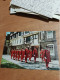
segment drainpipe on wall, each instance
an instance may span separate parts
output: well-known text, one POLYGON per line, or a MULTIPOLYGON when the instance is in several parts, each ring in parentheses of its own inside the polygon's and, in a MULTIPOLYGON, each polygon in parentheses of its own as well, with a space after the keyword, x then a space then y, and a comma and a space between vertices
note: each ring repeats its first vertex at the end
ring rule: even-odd
POLYGON ((39 33, 38 36, 39 34, 38 38, 39 40, 38 41, 39 45, 38 52, 38 56, 40 59, 40 31, 39 33))

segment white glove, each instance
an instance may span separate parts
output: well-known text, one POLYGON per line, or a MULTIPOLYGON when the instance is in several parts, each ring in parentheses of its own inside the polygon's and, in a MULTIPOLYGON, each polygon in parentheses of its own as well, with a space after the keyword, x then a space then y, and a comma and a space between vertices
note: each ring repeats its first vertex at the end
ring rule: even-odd
POLYGON ((47 59, 46 56, 45 59, 47 59))
POLYGON ((34 54, 34 56, 35 56, 35 55, 34 54))

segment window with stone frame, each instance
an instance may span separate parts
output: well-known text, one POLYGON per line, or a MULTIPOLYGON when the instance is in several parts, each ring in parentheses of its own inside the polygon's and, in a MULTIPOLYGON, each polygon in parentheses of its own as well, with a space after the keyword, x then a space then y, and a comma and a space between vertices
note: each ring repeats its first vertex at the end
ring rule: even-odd
POLYGON ((21 44, 21 40, 20 38, 20 42, 21 44))
POLYGON ((18 32, 19 36, 21 36, 21 32, 18 32))
POLYGON ((26 43, 30 42, 30 37, 29 35, 26 39, 26 43))
POLYGON ((38 35, 36 33, 34 36, 34 39, 38 39, 38 35))
POLYGON ((47 31, 47 39, 53 38, 53 31, 47 31))
POLYGON ((50 55, 54 56, 54 44, 47 44, 48 47, 49 45, 50 55))

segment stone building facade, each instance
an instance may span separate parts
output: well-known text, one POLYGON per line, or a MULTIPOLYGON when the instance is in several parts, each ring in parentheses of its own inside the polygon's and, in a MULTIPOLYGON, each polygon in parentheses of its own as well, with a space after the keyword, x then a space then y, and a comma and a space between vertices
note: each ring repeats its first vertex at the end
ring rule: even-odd
POLYGON ((46 46, 48 45, 50 49, 50 54, 52 59, 58 59, 58 55, 57 46, 56 35, 55 31, 26 31, 22 32, 11 32, 10 35, 10 44, 11 48, 21 49, 27 47, 28 46, 32 48, 32 51, 34 47, 36 47, 38 51, 38 58, 40 55, 40 50, 41 46, 45 49, 46 46))

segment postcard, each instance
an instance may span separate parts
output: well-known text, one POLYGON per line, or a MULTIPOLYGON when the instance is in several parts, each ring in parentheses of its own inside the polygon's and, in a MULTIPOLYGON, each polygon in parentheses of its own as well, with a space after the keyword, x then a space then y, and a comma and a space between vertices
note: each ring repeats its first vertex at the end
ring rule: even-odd
POLYGON ((57 45, 58 47, 56 37, 56 31, 21 31, 19 32, 6 32, 6 36, 5 41, 3 52, 1 63, 1 68, 12 68, 21 69, 25 69, 40 70, 60 70, 59 63, 59 59, 57 45))

